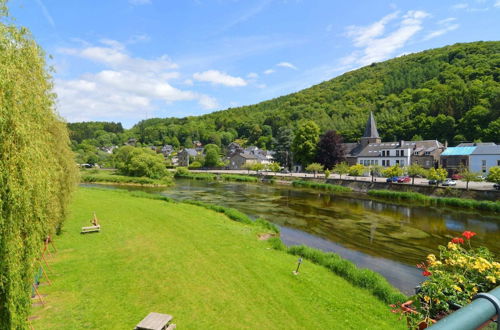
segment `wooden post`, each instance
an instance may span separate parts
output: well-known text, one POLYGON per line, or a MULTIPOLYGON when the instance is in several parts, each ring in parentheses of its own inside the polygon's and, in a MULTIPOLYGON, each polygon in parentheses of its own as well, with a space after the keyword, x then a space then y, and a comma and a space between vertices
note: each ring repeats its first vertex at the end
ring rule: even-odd
POLYGON ((39 292, 36 285, 32 284, 33 287, 40 300, 40 302, 41 302, 44 307, 45 305, 45 304, 42 298, 42 297, 39 292))
POLYGON ((50 237, 50 242, 54 250, 54 252, 57 252, 57 250, 55 246, 54 242, 50 237))
POLYGON ((52 270, 49 265, 43 253, 42 256, 42 257, 44 261, 47 266, 47 267, 51 272, 52 270))
POLYGON ((51 285, 51 282, 41 263, 40 261, 40 266, 42 270, 43 275, 45 276, 49 285, 51 285))

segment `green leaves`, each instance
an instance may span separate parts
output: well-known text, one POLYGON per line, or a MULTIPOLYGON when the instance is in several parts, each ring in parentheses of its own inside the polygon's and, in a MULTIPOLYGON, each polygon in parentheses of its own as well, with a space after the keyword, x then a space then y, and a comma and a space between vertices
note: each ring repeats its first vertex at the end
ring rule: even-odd
MULTIPOLYGON (((54 97, 52 93, 52 83, 44 59, 45 55, 31 38, 26 29, 0 22, 0 119, 0 293, 0 329, 24 329, 31 306, 30 296, 35 270, 35 265, 45 238, 60 231, 67 212, 66 207, 78 177, 77 169, 70 149, 67 129, 54 110, 54 97)), ((0 14, 2 22, 7 22, 5 7, 5 1, 0 1, 0 14)))

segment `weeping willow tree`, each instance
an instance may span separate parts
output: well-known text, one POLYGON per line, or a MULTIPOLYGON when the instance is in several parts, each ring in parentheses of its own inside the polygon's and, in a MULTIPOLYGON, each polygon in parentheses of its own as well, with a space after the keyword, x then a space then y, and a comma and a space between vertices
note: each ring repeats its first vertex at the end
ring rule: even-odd
POLYGON ((45 55, 25 28, 15 26, 8 16, 6 0, 0 0, 0 329, 24 329, 31 306, 31 286, 44 239, 48 235, 54 235, 61 227, 67 211, 66 206, 77 180, 77 174, 73 156, 69 148, 69 140, 66 127, 55 112, 55 96, 52 92, 52 80, 45 62, 45 55))

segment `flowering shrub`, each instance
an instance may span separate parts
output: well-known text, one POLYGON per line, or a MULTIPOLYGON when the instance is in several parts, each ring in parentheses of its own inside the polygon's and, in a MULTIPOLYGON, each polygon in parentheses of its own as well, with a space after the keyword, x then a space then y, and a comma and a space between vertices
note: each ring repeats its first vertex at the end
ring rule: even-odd
POLYGON ((487 292, 495 288, 500 282, 500 263, 494 261, 494 257, 486 247, 472 248, 470 239, 477 234, 470 231, 464 231, 461 237, 454 238, 445 246, 439 246, 439 258, 433 254, 427 255, 427 261, 417 266, 428 279, 422 283, 420 290, 413 298, 413 311, 406 308, 393 310, 407 315, 411 327, 418 327, 421 322, 431 324, 430 319, 439 319, 450 313, 451 309, 458 308, 471 302, 473 296, 480 292, 487 292))

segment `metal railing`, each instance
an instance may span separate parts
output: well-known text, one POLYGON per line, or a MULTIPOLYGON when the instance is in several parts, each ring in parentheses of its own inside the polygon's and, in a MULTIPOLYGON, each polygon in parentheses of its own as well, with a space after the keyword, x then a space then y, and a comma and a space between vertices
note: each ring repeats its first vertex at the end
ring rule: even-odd
POLYGON ((500 330, 500 286, 487 293, 483 293, 476 295, 471 303, 454 312, 428 329, 434 330, 445 329, 461 329, 466 330, 471 329, 475 329, 482 325, 486 322, 493 319, 496 315, 497 319, 497 329, 500 330))

